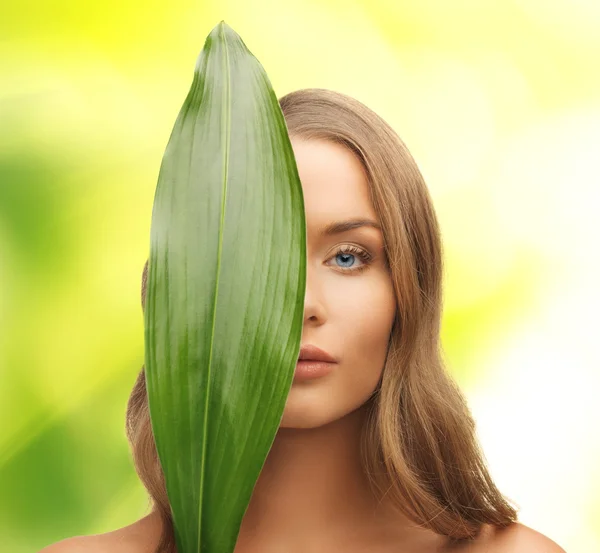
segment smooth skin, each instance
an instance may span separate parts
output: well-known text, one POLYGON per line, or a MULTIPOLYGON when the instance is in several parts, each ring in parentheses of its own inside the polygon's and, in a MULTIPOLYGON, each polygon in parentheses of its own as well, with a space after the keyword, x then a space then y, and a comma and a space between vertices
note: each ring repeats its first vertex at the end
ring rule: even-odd
MULTIPOLYGON (((544 535, 518 522, 501 531, 487 525, 476 540, 466 545, 450 547, 445 537, 415 526, 384 502, 378 504, 360 467, 359 438, 366 411, 364 405, 375 389, 382 373, 396 307, 381 231, 371 227, 362 227, 334 235, 325 235, 322 231, 329 223, 358 218, 379 221, 369 198, 367 176, 359 160, 346 147, 328 142, 291 137, 303 189, 307 224, 307 277, 302 344, 314 344, 340 360, 330 374, 313 380, 294 383, 288 398, 280 428, 256 485, 241 527, 235 553, 442 553, 453 551, 472 553, 565 553, 561 547, 544 535)), ((129 526, 104 534, 69 538, 43 549, 41 553, 152 553, 160 537, 160 518, 154 512, 129 526)))

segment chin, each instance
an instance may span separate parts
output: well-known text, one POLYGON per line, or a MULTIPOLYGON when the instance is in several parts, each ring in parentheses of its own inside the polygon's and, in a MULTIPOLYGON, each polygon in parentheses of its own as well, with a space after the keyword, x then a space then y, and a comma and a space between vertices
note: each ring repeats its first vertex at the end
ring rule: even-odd
POLYGON ((327 386, 319 386, 314 383, 307 385, 303 383, 298 384, 294 383, 288 396, 279 428, 314 428, 322 426, 329 423, 335 418, 333 406, 331 402, 331 395, 327 389, 327 386))
POLYGON ((364 404, 363 398, 359 398, 355 401, 337 396, 326 386, 314 386, 315 382, 308 385, 301 384, 293 384, 286 402, 280 428, 288 428, 307 429, 321 427, 334 422, 353 412, 364 404))
POLYGON ((282 421, 279 427, 281 429, 311 429, 318 428, 322 426, 328 422, 323 422, 323 419, 319 417, 309 416, 287 416, 284 414, 282 421))
POLYGON ((320 427, 329 423, 335 419, 331 410, 331 406, 324 405, 314 402, 303 402, 303 404, 288 401, 284 410, 283 416, 280 424, 280 428, 299 428, 307 429, 320 427))

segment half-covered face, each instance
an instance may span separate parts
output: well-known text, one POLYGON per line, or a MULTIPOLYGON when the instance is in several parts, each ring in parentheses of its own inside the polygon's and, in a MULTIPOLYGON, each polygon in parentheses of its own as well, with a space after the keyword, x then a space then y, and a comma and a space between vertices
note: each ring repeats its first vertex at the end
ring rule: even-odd
POLYGON ((382 231, 377 227, 379 222, 369 197, 367 175, 359 159, 347 147, 324 140, 305 140, 292 136, 291 140, 303 189, 307 228, 307 277, 302 338, 302 346, 313 345, 324 351, 337 361, 325 371, 311 373, 310 369, 319 369, 306 363, 299 367, 285 407, 281 428, 310 428, 327 424, 348 414, 363 405, 375 390, 383 369, 396 309, 395 295, 385 257, 382 231))

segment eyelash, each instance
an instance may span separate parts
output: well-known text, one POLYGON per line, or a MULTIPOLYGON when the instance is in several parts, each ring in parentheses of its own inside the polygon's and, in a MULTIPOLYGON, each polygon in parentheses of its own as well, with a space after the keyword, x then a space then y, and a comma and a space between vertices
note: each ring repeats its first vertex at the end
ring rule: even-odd
POLYGON ((363 271, 368 268, 373 257, 366 251, 362 249, 355 246, 346 245, 340 247, 330 259, 334 258, 341 254, 352 254, 357 256, 363 261, 363 265, 356 267, 347 268, 341 267, 335 267, 342 272, 351 273, 358 273, 363 271))

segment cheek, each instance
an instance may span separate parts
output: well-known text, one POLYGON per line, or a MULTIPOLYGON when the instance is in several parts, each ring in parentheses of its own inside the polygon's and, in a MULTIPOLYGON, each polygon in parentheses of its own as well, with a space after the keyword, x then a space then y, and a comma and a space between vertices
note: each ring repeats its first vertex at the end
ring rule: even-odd
POLYGON ((387 276, 382 275, 371 279, 365 279, 360 283, 361 278, 357 277, 355 282, 333 288, 328 294, 328 301, 329 321, 333 323, 344 344, 343 353, 357 359, 372 358, 374 354, 381 353, 385 357, 389 336, 396 311, 396 301, 391 282, 387 276))
POLYGON ((349 369, 353 372, 352 381, 362 387, 376 384, 380 376, 387 352, 390 334, 396 311, 396 302, 391 282, 388 277, 383 275, 379 278, 366 280, 355 285, 351 292, 346 287, 345 300, 338 299, 335 304, 329 303, 330 319, 334 324, 343 344, 341 354, 348 363, 349 369))

